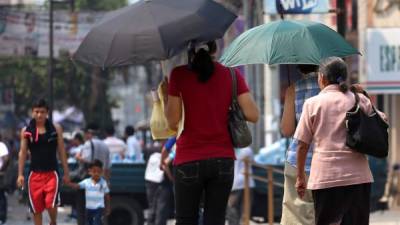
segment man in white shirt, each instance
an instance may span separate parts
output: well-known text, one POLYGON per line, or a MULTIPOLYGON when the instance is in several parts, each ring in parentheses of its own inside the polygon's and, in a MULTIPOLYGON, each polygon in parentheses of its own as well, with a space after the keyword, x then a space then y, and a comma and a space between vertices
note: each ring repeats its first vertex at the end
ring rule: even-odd
POLYGON ((78 155, 80 155, 84 144, 84 139, 81 133, 77 133, 73 136, 72 143, 73 146, 72 146, 69 152, 70 158, 74 158, 78 155))
MULTIPOLYGON (((7 219, 7 200, 5 194, 5 187, 0 187, 0 224, 5 224, 7 219)), ((3 174, 4 173, 8 163, 8 156, 9 152, 7 147, 4 143, 0 141, 0 170, 3 174)), ((4 174, 2 178, 3 179, 5 179, 4 174)), ((0 139, 1 141, 1 137, 0 135, 0 139)))
MULTIPOLYGON (((245 183, 245 178, 244 174, 245 170, 245 159, 253 160, 253 153, 251 147, 245 147, 247 148, 235 149, 236 161, 235 160, 234 176, 234 180, 231 193, 228 200, 227 210, 227 214, 228 225, 238 225, 240 224, 243 207, 243 198, 245 183)), ((254 189, 255 185, 254 179, 250 177, 249 180, 249 187, 254 189)), ((251 175, 252 170, 250 166, 249 171, 251 175)))
POLYGON ((143 161, 142 149, 140 143, 136 137, 135 134, 135 128, 134 130, 133 126, 127 126, 125 129, 125 135, 127 138, 127 150, 126 157, 131 159, 135 161, 143 161))
POLYGON ((76 158, 83 163, 91 163, 96 159, 100 160, 103 164, 104 174, 105 179, 108 181, 110 177, 110 167, 111 169, 110 152, 108 146, 104 142, 98 138, 98 132, 99 128, 98 128, 97 124, 93 123, 87 126, 85 130, 85 137, 86 141, 83 146, 80 157, 76 158))
MULTIPOLYGON (((97 160, 101 161, 103 165, 104 177, 108 183, 110 176, 110 171, 111 167, 110 154, 108 147, 104 142, 97 137, 99 130, 99 126, 95 123, 89 123, 85 129, 85 134, 84 134, 86 142, 84 144, 82 148, 81 153, 76 156, 77 160, 86 165, 93 162, 97 159, 97 160)), ((84 195, 82 195, 83 192, 77 194, 76 203, 78 214, 78 225, 82 225, 85 224, 85 213, 84 195)))
POLYGON ((107 137, 102 141, 108 146, 110 153, 110 158, 112 162, 120 161, 120 160, 124 159, 126 153, 127 147, 123 140, 119 139, 120 138, 115 137, 115 131, 114 127, 110 127, 106 128, 106 135, 107 137))

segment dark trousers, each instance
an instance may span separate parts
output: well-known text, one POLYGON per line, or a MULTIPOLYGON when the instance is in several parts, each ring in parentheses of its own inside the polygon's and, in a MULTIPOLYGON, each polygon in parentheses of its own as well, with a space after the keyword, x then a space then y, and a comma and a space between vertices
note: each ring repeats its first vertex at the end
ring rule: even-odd
MULTIPOLYGON (((173 209, 173 196, 172 183, 167 180, 165 180, 161 183, 155 183, 146 181, 146 190, 149 208, 149 211, 147 221, 147 225, 166 225, 169 218, 173 209)), ((169 179, 165 177, 165 179, 169 179)))
POLYGON ((6 222, 7 218, 7 200, 5 195, 5 191, 4 189, 0 189, 0 222, 1 220, 4 224, 6 222))
POLYGON ((103 208, 100 208, 96 209, 86 209, 86 220, 87 225, 102 225, 103 223, 102 224, 103 210, 104 212, 103 208))
POLYGON ((203 192, 204 192, 204 202, 203 225, 225 225, 225 217, 228 198, 232 188, 233 178, 234 163, 233 159, 208 159, 179 165, 174 168, 175 178, 175 194, 176 216, 176 225, 198 225, 199 211, 199 207, 203 192))
MULTIPOLYGON (((244 190, 242 189, 238 189, 240 190, 235 190, 231 192, 228 201, 226 218, 228 222, 228 225, 240 225, 243 212, 243 206, 244 190)), ((252 194, 250 189, 250 202, 252 199, 252 194)))
POLYGON ((349 225, 369 225, 370 201, 370 197, 371 183, 364 183, 366 184, 361 184, 322 189, 312 191, 314 201, 315 213, 315 219, 316 225, 328 225, 332 224, 349 225))
POLYGON ((77 225, 85 225, 87 216, 86 218, 85 194, 85 190, 84 189, 80 189, 76 191, 76 202, 75 202, 77 217, 77 225))

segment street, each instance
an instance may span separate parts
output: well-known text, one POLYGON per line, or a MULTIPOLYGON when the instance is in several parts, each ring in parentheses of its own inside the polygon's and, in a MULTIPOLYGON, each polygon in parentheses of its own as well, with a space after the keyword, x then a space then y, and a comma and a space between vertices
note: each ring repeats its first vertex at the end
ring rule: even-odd
MULTIPOLYGON (((33 224, 32 220, 27 220, 28 212, 27 207, 23 205, 18 203, 16 192, 15 194, 8 196, 8 204, 9 202, 8 211, 8 218, 7 225, 31 225, 33 224)), ((382 212, 376 212, 371 214, 370 225, 400 225, 400 211, 399 209, 393 210, 382 212)), ((67 216, 70 212, 70 207, 60 207, 59 210, 58 225, 76 225, 75 220, 70 220, 67 216)), ((47 215, 44 218, 44 225, 47 225, 49 221, 47 215)), ((175 221, 169 221, 168 225, 173 225, 175 221)), ((252 225, 256 225, 254 222, 252 225)), ((260 225, 266 225, 265 223, 260 225)))
MULTIPOLYGON (((28 204, 38 211, 46 204, 55 207, 57 190, 62 193, 61 203, 68 204, 78 203, 80 224, 84 217, 82 199, 86 202, 88 221, 104 221, 109 225, 137 225, 189 223, 220 224, 238 224, 243 220, 246 225, 267 225, 263 218, 278 220, 281 216, 284 223, 304 225, 326 223, 334 224, 345 213, 353 225, 359 225, 359 218, 372 225, 400 225, 400 61, 400 0, 111 0, 0 0, 0 190, 28 189, 31 198, 27 198, 27 190, 6 195, 7 207, 2 192, 0 198, 0 225, 34 225, 28 204), (313 200, 307 201, 302 195, 308 189, 313 190, 313 200), (380 209, 385 207, 389 209, 370 213, 369 209, 380 209), (76 189, 86 192, 84 197, 77 194, 76 189), (202 211, 206 212, 203 219, 197 217, 202 211), (102 209, 110 216, 102 218, 102 209)), ((58 207, 57 225, 77 225, 77 219, 71 217, 71 205, 58 207)), ((43 225, 50 224, 48 213, 43 211, 43 225)))

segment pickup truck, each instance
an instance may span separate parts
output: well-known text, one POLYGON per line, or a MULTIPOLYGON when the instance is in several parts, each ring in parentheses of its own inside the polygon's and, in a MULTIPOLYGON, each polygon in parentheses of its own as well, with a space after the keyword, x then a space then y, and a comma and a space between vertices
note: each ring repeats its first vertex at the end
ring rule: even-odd
MULTIPOLYGON (((130 164, 120 163, 112 165, 110 185, 111 187, 111 214, 108 220, 108 224, 117 225, 144 225, 144 211, 147 207, 144 176, 145 168, 145 164, 130 164)), ((386 160, 370 158, 370 165, 375 181, 372 186, 371 195, 371 211, 377 210, 379 199, 383 196, 387 175, 387 164, 386 160)), ((256 181, 256 186, 253 192, 253 199, 251 213, 251 219, 262 222, 268 221, 267 216, 268 209, 267 184, 256 181)), ((274 188, 274 209, 275 221, 279 221, 282 209, 281 205, 283 196, 283 188, 276 186, 274 188)), ((75 198, 75 191, 64 186, 61 191, 61 196, 62 204, 66 205, 70 205, 74 204, 75 198)), ((258 168, 253 168, 253 174, 266 177, 266 171, 258 168)), ((274 180, 283 184, 284 178, 282 174, 274 173, 274 180)), ((72 168, 76 166, 74 163, 69 166, 72 168)), ((283 166, 275 166, 280 169, 283 169, 283 166)))

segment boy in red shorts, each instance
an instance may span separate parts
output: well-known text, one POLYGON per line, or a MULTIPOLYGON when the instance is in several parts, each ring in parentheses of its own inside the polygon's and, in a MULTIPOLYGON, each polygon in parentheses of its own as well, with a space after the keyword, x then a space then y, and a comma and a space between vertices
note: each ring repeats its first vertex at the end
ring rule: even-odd
POLYGON ((19 154, 18 174, 17 185, 24 188, 25 183, 24 172, 24 168, 28 150, 29 148, 31 159, 28 182, 29 205, 33 215, 35 225, 42 225, 42 212, 47 209, 50 219, 50 225, 56 225, 57 211, 57 206, 59 203, 59 197, 58 193, 60 185, 59 180, 58 169, 57 150, 63 167, 64 173, 63 181, 69 184, 69 174, 61 127, 47 119, 48 113, 48 107, 46 101, 42 99, 33 104, 32 109, 32 115, 33 119, 30 121, 29 125, 21 130, 21 146, 19 154))

